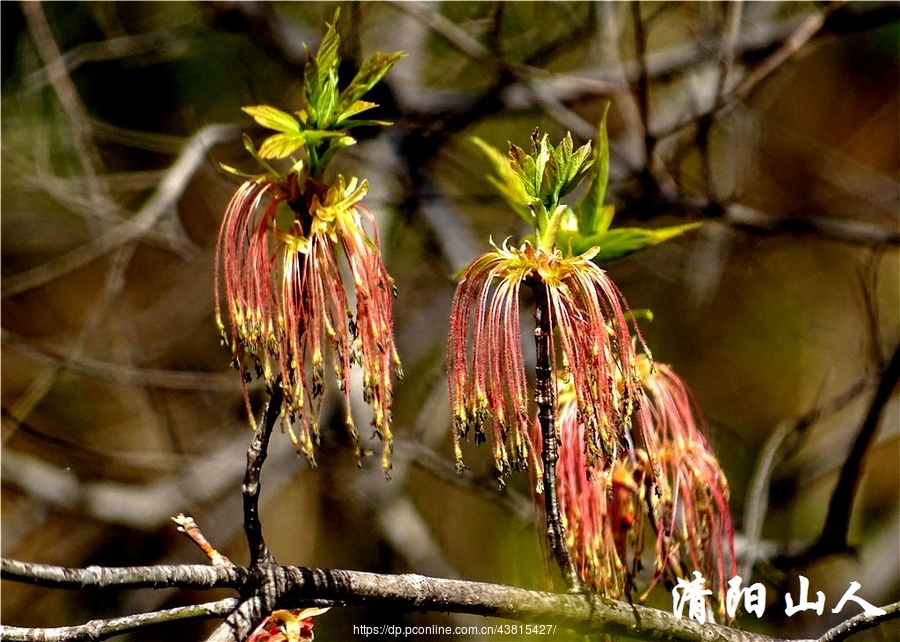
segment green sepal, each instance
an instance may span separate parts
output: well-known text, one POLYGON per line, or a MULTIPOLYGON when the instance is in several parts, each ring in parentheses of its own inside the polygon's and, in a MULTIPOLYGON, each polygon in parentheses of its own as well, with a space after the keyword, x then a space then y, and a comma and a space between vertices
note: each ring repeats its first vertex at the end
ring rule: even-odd
POLYGON ((628 314, 629 320, 634 321, 640 320, 644 320, 648 322, 653 322, 654 318, 654 314, 652 310, 648 308, 641 308, 637 309, 633 309, 629 310, 628 314))
POLYGON ((266 174, 250 174, 242 171, 230 166, 223 163, 219 163, 220 168, 226 172, 233 175, 237 176, 243 179, 252 180, 258 180, 262 178, 266 177, 266 174))
POLYGON ((257 150, 251 138, 246 134, 242 134, 242 139, 244 146, 247 151, 266 172, 266 174, 278 180, 282 179, 280 173, 271 166, 262 156, 257 150))
MULTIPOLYGON (((329 146, 319 159, 319 164, 323 165, 328 162, 333 155, 338 151, 347 147, 357 144, 357 139, 347 135, 343 135, 335 140, 333 139, 329 146)), ((340 131, 335 133, 340 135, 340 131)))

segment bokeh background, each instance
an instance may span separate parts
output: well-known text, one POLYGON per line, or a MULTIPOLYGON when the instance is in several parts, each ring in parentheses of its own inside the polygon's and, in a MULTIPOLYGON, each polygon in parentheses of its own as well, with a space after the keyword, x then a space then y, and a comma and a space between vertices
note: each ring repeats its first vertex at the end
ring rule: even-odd
MULTIPOLYGON (((239 140, 242 131, 261 141, 262 133, 239 107, 263 103, 298 110, 306 43, 314 49, 338 5, 347 72, 374 50, 408 52, 373 98, 394 127, 368 133, 342 156, 335 169, 370 180, 369 206, 378 213, 385 261, 399 288, 395 329, 407 379, 395 388, 395 474, 386 482, 375 458, 358 469, 339 422, 325 427, 318 469, 295 457, 288 438, 277 434, 263 474, 263 523, 268 543, 280 563, 438 575, 547 589, 556 581, 538 532, 528 478, 514 477, 499 491, 488 448, 467 447, 467 475, 454 474, 444 366, 448 313, 459 270, 496 240, 523 232, 484 179, 488 167, 468 137, 525 146, 534 127, 586 143, 610 102, 611 188, 618 224, 649 227, 703 220, 701 230, 607 266, 633 308, 651 308, 655 319, 641 328, 658 361, 672 364, 693 389, 730 484, 739 551, 756 550, 752 579, 768 586, 768 606, 762 618, 741 617, 743 629, 811 638, 861 609, 851 602, 837 616, 830 612, 853 580, 862 583, 859 595, 875 605, 900 600, 900 411, 896 386, 900 336, 898 18, 896 3, 464 2, 444 3, 2 2, 2 554, 10 558, 70 566, 203 563, 203 556, 168 520, 181 511, 194 517, 213 544, 239 564, 248 560, 241 524, 240 482, 251 433, 243 414, 238 375, 230 369, 214 323, 214 251, 218 225, 236 183, 218 163, 252 169, 239 140), (821 537, 828 505, 852 445, 866 424, 875 430, 865 443, 852 511, 843 515, 849 549, 834 528, 821 537), (784 616, 784 593, 797 594, 800 574, 826 595, 826 612, 784 616), (816 541, 827 542, 820 555, 802 555, 816 541)), ((70 592, 3 582, 1 620, 18 626, 57 626, 228 596, 174 591, 70 592)), ((353 639, 351 624, 480 624, 480 618, 346 608, 317 619, 318 639, 353 639)), ((156 629, 127 639, 200 639, 213 624, 156 629)), ((866 634, 866 640, 896 640, 896 622, 866 634)), ((661 590, 650 603, 670 609, 671 597, 661 590)), ((253 388, 254 404, 263 406, 263 390, 253 388)))

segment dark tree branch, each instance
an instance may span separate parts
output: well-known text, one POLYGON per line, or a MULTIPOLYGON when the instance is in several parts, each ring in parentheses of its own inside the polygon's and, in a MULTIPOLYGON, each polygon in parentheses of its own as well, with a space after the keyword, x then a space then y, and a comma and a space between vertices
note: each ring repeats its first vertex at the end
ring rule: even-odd
POLYGON ((267 450, 272 431, 279 418, 283 399, 282 383, 280 375, 272 387, 272 393, 262 423, 258 428, 247 453, 247 466, 242 488, 244 519, 244 527, 250 552, 251 568, 260 568, 274 562, 266 546, 259 517, 259 500, 261 488, 260 481, 261 469, 267 456, 267 450))
POLYGON ((635 45, 635 55, 638 67, 638 75, 636 81, 635 92, 643 127, 644 162, 647 169, 651 167, 656 140, 650 132, 650 102, 649 73, 647 63, 647 47, 644 21, 641 17, 641 3, 636 0, 631 3, 631 8, 635 45))
POLYGON ((725 206, 701 198, 673 197, 660 202, 643 198, 628 203, 617 215, 624 219, 631 218, 641 220, 649 218, 662 207, 674 214, 693 217, 699 216, 720 221, 736 229, 759 236, 776 235, 787 235, 809 237, 816 239, 834 241, 851 245, 870 247, 900 247, 900 231, 895 227, 885 227, 864 222, 833 217, 816 211, 793 216, 776 216, 736 203, 725 206))
POLYGON ((827 516, 819 539, 811 548, 808 554, 816 556, 849 550, 848 535, 853 505, 861 476, 866 455, 876 433, 882 415, 900 379, 900 345, 898 345, 882 375, 866 416, 841 469, 838 480, 830 501, 827 516))
POLYGON ((757 460, 745 502, 744 523, 744 535, 746 539, 745 553, 741 564, 740 573, 742 577, 750 577, 757 558, 767 509, 772 477, 776 467, 799 448, 810 427, 823 418, 839 411, 855 400, 872 385, 875 377, 867 375, 856 382, 841 394, 816 407, 793 421, 782 423, 767 440, 757 460))
POLYGON ((679 640, 697 642, 773 642, 775 639, 713 624, 700 625, 696 622, 675 617, 662 611, 608 600, 585 594, 557 594, 487 583, 433 578, 414 574, 391 576, 360 572, 309 568, 281 567, 290 589, 282 606, 294 606, 291 600, 328 599, 347 605, 362 605, 405 610, 458 612, 545 624, 553 624, 583 633, 604 633, 658 640, 679 640))
POLYGON ((279 421, 283 400, 282 380, 280 376, 275 380, 262 423, 258 428, 247 453, 247 465, 242 489, 245 533, 247 538, 251 562, 250 581, 241 591, 245 598, 214 633, 210 640, 244 640, 254 629, 275 607, 275 602, 284 589, 276 579, 275 560, 266 545, 259 516, 260 479, 261 469, 266 459, 268 444, 275 424, 279 421))

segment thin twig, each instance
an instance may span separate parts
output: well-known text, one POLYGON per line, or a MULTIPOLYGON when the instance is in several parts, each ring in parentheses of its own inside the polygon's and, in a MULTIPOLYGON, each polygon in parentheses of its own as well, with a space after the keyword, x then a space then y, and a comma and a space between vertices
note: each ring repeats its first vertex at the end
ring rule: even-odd
POLYGON ((167 370, 113 363, 76 354, 65 354, 62 350, 38 345, 6 329, 0 329, 0 338, 2 344, 26 355, 30 358, 47 363, 63 366, 70 371, 123 385, 133 385, 154 388, 198 391, 235 392, 241 390, 240 382, 234 377, 234 373, 204 372, 194 372, 183 370, 167 370))
POLYGON ((187 143, 176 161, 170 168, 152 196, 131 219, 112 227, 96 238, 57 258, 24 272, 4 278, 0 285, 0 296, 5 298, 37 288, 77 268, 87 264, 113 249, 132 240, 139 239, 176 205, 194 174, 206 159, 206 154, 214 145, 238 137, 241 127, 230 125, 208 125, 197 132, 187 143))
POLYGON ((64 642, 97 641, 145 629, 154 625, 178 622, 198 621, 221 617, 234 609, 239 600, 235 598, 227 598, 215 602, 179 607, 115 618, 93 620, 82 625, 50 628, 25 628, 0 625, 0 640, 8 640, 12 642, 26 642, 39 640, 43 642, 64 642))
POLYGON ((734 88, 727 97, 725 104, 745 99, 755 88, 762 81, 784 64, 807 44, 824 25, 827 17, 845 4, 844 0, 836 0, 827 4, 824 9, 809 17, 778 49, 765 59, 734 88))
POLYGON ((103 210, 99 206, 105 201, 109 200, 109 196, 102 182, 98 180, 98 174, 102 169, 101 157, 93 139, 88 116, 74 83, 69 74, 40 2, 22 1, 20 6, 36 48, 46 67, 48 79, 56 94, 62 109, 74 130, 73 143, 87 180, 89 193, 97 208, 93 215, 103 210))
POLYGON ((822 418, 840 411, 861 395, 873 382, 873 377, 866 375, 857 381, 839 395, 816 407, 792 421, 780 425, 766 441, 758 458, 747 495, 744 517, 744 534, 746 538, 745 556, 741 565, 741 577, 749 577, 755 563, 766 513, 771 479, 775 469, 801 442, 810 427, 822 418))
POLYGON ((210 544, 193 518, 180 513, 171 520, 178 525, 178 531, 183 533, 203 551, 214 566, 234 567, 235 566, 228 557, 222 554, 210 544))
POLYGON ((835 626, 815 641, 817 642, 841 642, 856 634, 876 627, 885 622, 895 619, 900 618, 900 603, 895 603, 882 607, 886 614, 879 616, 870 616, 864 613, 855 616, 835 626))
POLYGON ((728 111, 747 98, 757 86, 802 49, 823 27, 828 16, 845 4, 843 0, 836 0, 826 5, 824 9, 807 18, 799 26, 783 43, 779 48, 760 63, 733 89, 714 104, 706 113, 699 115, 692 115, 656 135, 661 139, 669 137, 687 127, 695 125, 701 116, 711 116, 719 112, 728 111))
MULTIPOLYGON (((727 7, 725 33, 722 39, 718 59, 718 72, 713 101, 713 105, 718 104, 725 92, 727 81, 733 65, 735 52, 735 46, 740 31, 741 19, 743 11, 743 4, 742 0, 737 0, 728 3, 727 7)), ((709 138, 713 123, 712 112, 698 119, 696 137, 698 150, 701 154, 701 170, 709 199, 713 202, 718 202, 719 198, 713 175, 709 146, 709 138)))

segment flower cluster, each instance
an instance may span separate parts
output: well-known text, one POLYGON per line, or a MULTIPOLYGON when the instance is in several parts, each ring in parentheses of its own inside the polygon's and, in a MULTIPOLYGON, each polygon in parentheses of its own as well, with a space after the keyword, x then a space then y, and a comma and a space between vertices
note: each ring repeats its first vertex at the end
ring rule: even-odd
MULTIPOLYGON (((724 613, 727 571, 735 572, 732 525, 729 518, 728 487, 725 477, 698 423, 698 416, 684 382, 665 364, 652 364, 640 354, 637 363, 642 373, 639 417, 645 441, 632 450, 622 451, 615 459, 591 465, 580 446, 585 428, 577 413, 577 400, 571 386, 562 386, 559 395, 560 458, 557 471, 560 503, 573 560, 582 580, 602 595, 614 598, 631 595, 641 563, 647 525, 655 535, 656 566, 642 599, 667 572, 679 577, 689 575, 689 569, 698 570, 705 576, 715 578, 719 608, 724 613)), ((533 433, 540 439, 539 427, 533 433)))
POLYGON ((312 642, 315 638, 313 629, 315 617, 327 612, 330 607, 322 608, 292 609, 293 610, 281 609, 273 612, 261 622, 251 635, 247 638, 247 642, 312 642))
POLYGON ((327 382, 326 363, 329 351, 332 370, 346 401, 345 421, 360 457, 359 435, 351 412, 351 365, 362 366, 364 400, 373 408, 373 427, 384 443, 382 468, 390 470, 392 373, 401 374, 393 337, 392 297, 395 288, 382 262, 374 214, 361 203, 369 188, 365 180, 326 177, 329 162, 338 151, 357 142, 349 133, 354 127, 391 124, 357 117, 378 105, 361 99, 404 54, 400 53, 370 55, 346 88, 339 88, 340 38, 336 28, 339 9, 316 54, 309 53, 303 82, 303 109, 291 114, 265 104, 243 108, 260 125, 273 131, 257 150, 250 137, 244 136, 245 148, 265 172, 254 176, 229 167, 223 168, 246 179, 230 201, 219 232, 216 261, 216 317, 223 340, 234 354, 234 365, 242 371, 245 405, 255 428, 247 387, 254 373, 263 378, 270 393, 277 388, 283 395, 280 416, 298 450, 314 464, 314 446, 319 436, 319 417, 327 382), (337 259, 343 253, 353 284, 353 297, 348 295, 337 259), (220 299, 220 275, 224 277, 225 304, 229 323, 226 330, 220 299), (290 159, 290 169, 284 175, 269 161, 290 159))
POLYGON ((627 439, 635 406, 638 379, 634 367, 635 354, 626 320, 627 308, 619 291, 603 270, 591 261, 592 253, 566 257, 557 249, 543 250, 526 241, 518 248, 502 245, 476 259, 468 268, 456 292, 452 306, 448 354, 449 391, 454 414, 457 466, 462 467, 460 442, 473 428, 476 444, 485 441, 484 424, 490 423, 496 465, 502 476, 511 468, 539 466, 529 434, 531 423, 519 321, 519 296, 522 285, 546 290, 551 327, 558 329, 558 339, 551 338, 551 360, 562 368, 563 378, 572 382, 579 420, 584 427, 583 442, 589 465, 615 457, 621 443, 627 439), (472 358, 468 359, 470 339, 472 358))
POLYGON ((330 348, 333 371, 346 401, 345 422, 361 454, 350 404, 350 364, 359 363, 363 370, 364 397, 374 410, 373 427, 384 443, 383 468, 390 468, 392 375, 400 366, 393 339, 392 299, 393 283, 382 264, 373 213, 360 203, 367 191, 367 182, 339 177, 331 184, 320 184, 310 179, 305 187, 305 198, 298 204, 281 183, 262 179, 244 182, 230 202, 220 230, 217 252, 217 283, 220 263, 230 329, 223 322, 217 287, 217 323, 244 376, 244 398, 252 418, 247 389, 253 371, 264 379, 268 387, 279 386, 284 394, 282 419, 298 449, 314 464, 313 447, 319 432, 319 414, 326 383, 325 355, 330 348), (336 258, 340 247, 352 274, 356 313, 351 308, 336 258), (371 238, 364 229, 364 219, 373 229, 371 238))

